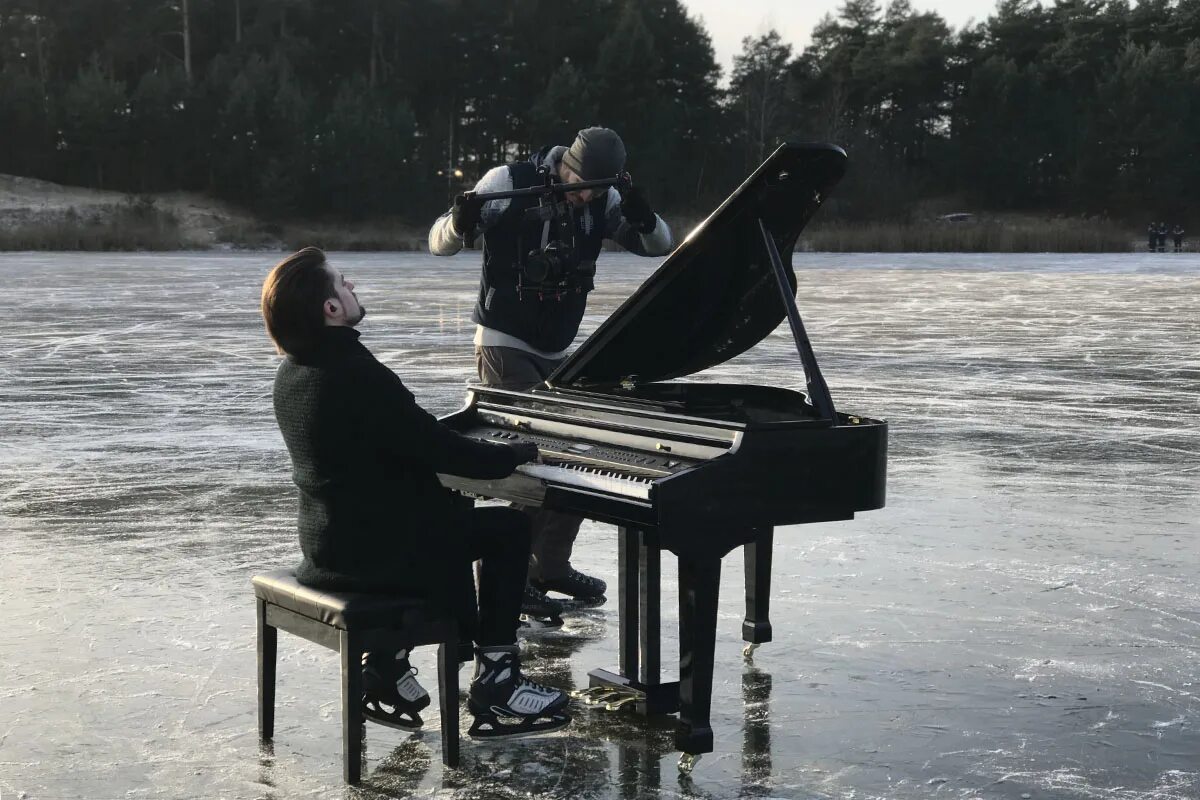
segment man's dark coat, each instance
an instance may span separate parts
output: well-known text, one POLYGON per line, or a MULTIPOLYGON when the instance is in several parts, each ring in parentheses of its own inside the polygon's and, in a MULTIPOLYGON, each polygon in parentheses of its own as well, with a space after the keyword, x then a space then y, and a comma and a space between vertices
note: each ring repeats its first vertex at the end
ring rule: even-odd
POLYGON ((455 609, 465 626, 464 635, 473 629, 474 614, 472 574, 463 534, 470 521, 470 503, 440 485, 436 472, 479 478, 499 478, 511 474, 518 462, 513 448, 476 441, 456 433, 420 407, 398 376, 380 362, 358 341, 359 333, 350 327, 327 326, 318 345, 306 353, 287 356, 277 371, 274 387, 274 411, 292 460, 294 480, 299 489, 299 536, 303 559, 296 573, 301 582, 318 588, 390 591, 424 594, 455 609))

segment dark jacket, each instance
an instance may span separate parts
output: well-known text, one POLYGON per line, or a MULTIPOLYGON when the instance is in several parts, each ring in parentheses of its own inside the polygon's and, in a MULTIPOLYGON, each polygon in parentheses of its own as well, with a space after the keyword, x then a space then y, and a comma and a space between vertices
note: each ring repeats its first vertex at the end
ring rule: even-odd
POLYGON ((359 333, 352 328, 330 326, 312 352, 286 358, 277 371, 273 393, 275 414, 292 461, 294 481, 299 489, 299 536, 303 559, 296 573, 301 582, 318 588, 396 591, 425 595, 456 608, 465 623, 473 619, 473 587, 469 559, 463 544, 463 531, 469 523, 470 502, 440 485, 436 472, 479 478, 499 478, 511 474, 518 462, 513 448, 473 440, 454 432, 420 407, 396 374, 382 364, 358 341, 359 333))

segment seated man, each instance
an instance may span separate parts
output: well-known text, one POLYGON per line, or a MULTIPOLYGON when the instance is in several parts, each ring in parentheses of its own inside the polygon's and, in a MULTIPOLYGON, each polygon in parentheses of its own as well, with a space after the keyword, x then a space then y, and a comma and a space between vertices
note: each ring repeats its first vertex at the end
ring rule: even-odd
MULTIPOLYGON (((452 431, 420 407, 396 374, 375 359, 361 343, 355 327, 366 314, 347 279, 327 263, 324 252, 310 246, 288 257, 274 267, 264 282, 260 305, 267 331, 284 358, 274 382, 274 411, 293 464, 293 478, 299 489, 299 536, 303 558, 296 576, 305 585, 332 590, 379 591, 420 594, 456 613, 462 633, 476 643, 476 669, 469 693, 469 709, 475 718, 469 734, 481 738, 549 731, 568 725, 567 698, 561 691, 534 683, 522 675, 515 643, 530 548, 529 518, 507 507, 477 508, 440 485, 437 472, 477 478, 502 478, 537 456, 536 444, 521 442, 510 446, 475 441, 452 431), (478 606, 475 601, 471 564, 481 560, 478 606)), ((418 712, 430 702, 403 650, 396 653, 369 653, 364 660, 364 714, 369 720, 409 731, 422 725, 418 712)))

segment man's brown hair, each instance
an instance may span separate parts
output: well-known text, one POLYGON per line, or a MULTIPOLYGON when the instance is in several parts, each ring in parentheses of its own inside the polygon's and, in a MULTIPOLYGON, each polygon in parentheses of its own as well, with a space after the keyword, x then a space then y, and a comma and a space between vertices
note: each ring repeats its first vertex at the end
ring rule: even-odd
POLYGON ((307 247, 282 260, 271 270, 263 284, 261 296, 261 310, 267 331, 279 352, 294 355, 312 348, 316 343, 325 325, 323 305, 326 300, 336 295, 334 281, 325 266, 326 257, 323 251, 315 247, 307 247))

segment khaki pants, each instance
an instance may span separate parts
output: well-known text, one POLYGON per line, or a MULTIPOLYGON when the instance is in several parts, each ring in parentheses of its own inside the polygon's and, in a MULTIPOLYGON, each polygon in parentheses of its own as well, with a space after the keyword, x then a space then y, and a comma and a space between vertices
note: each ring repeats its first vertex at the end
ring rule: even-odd
MULTIPOLYGON (((530 578, 546 580, 565 576, 571 569, 570 560, 575 540, 583 521, 581 517, 535 508, 519 507, 531 517, 532 530, 530 578)), ((480 381, 486 385, 519 390, 529 389, 543 382, 562 361, 547 359, 514 348, 483 346, 475 348, 476 364, 480 381)))

